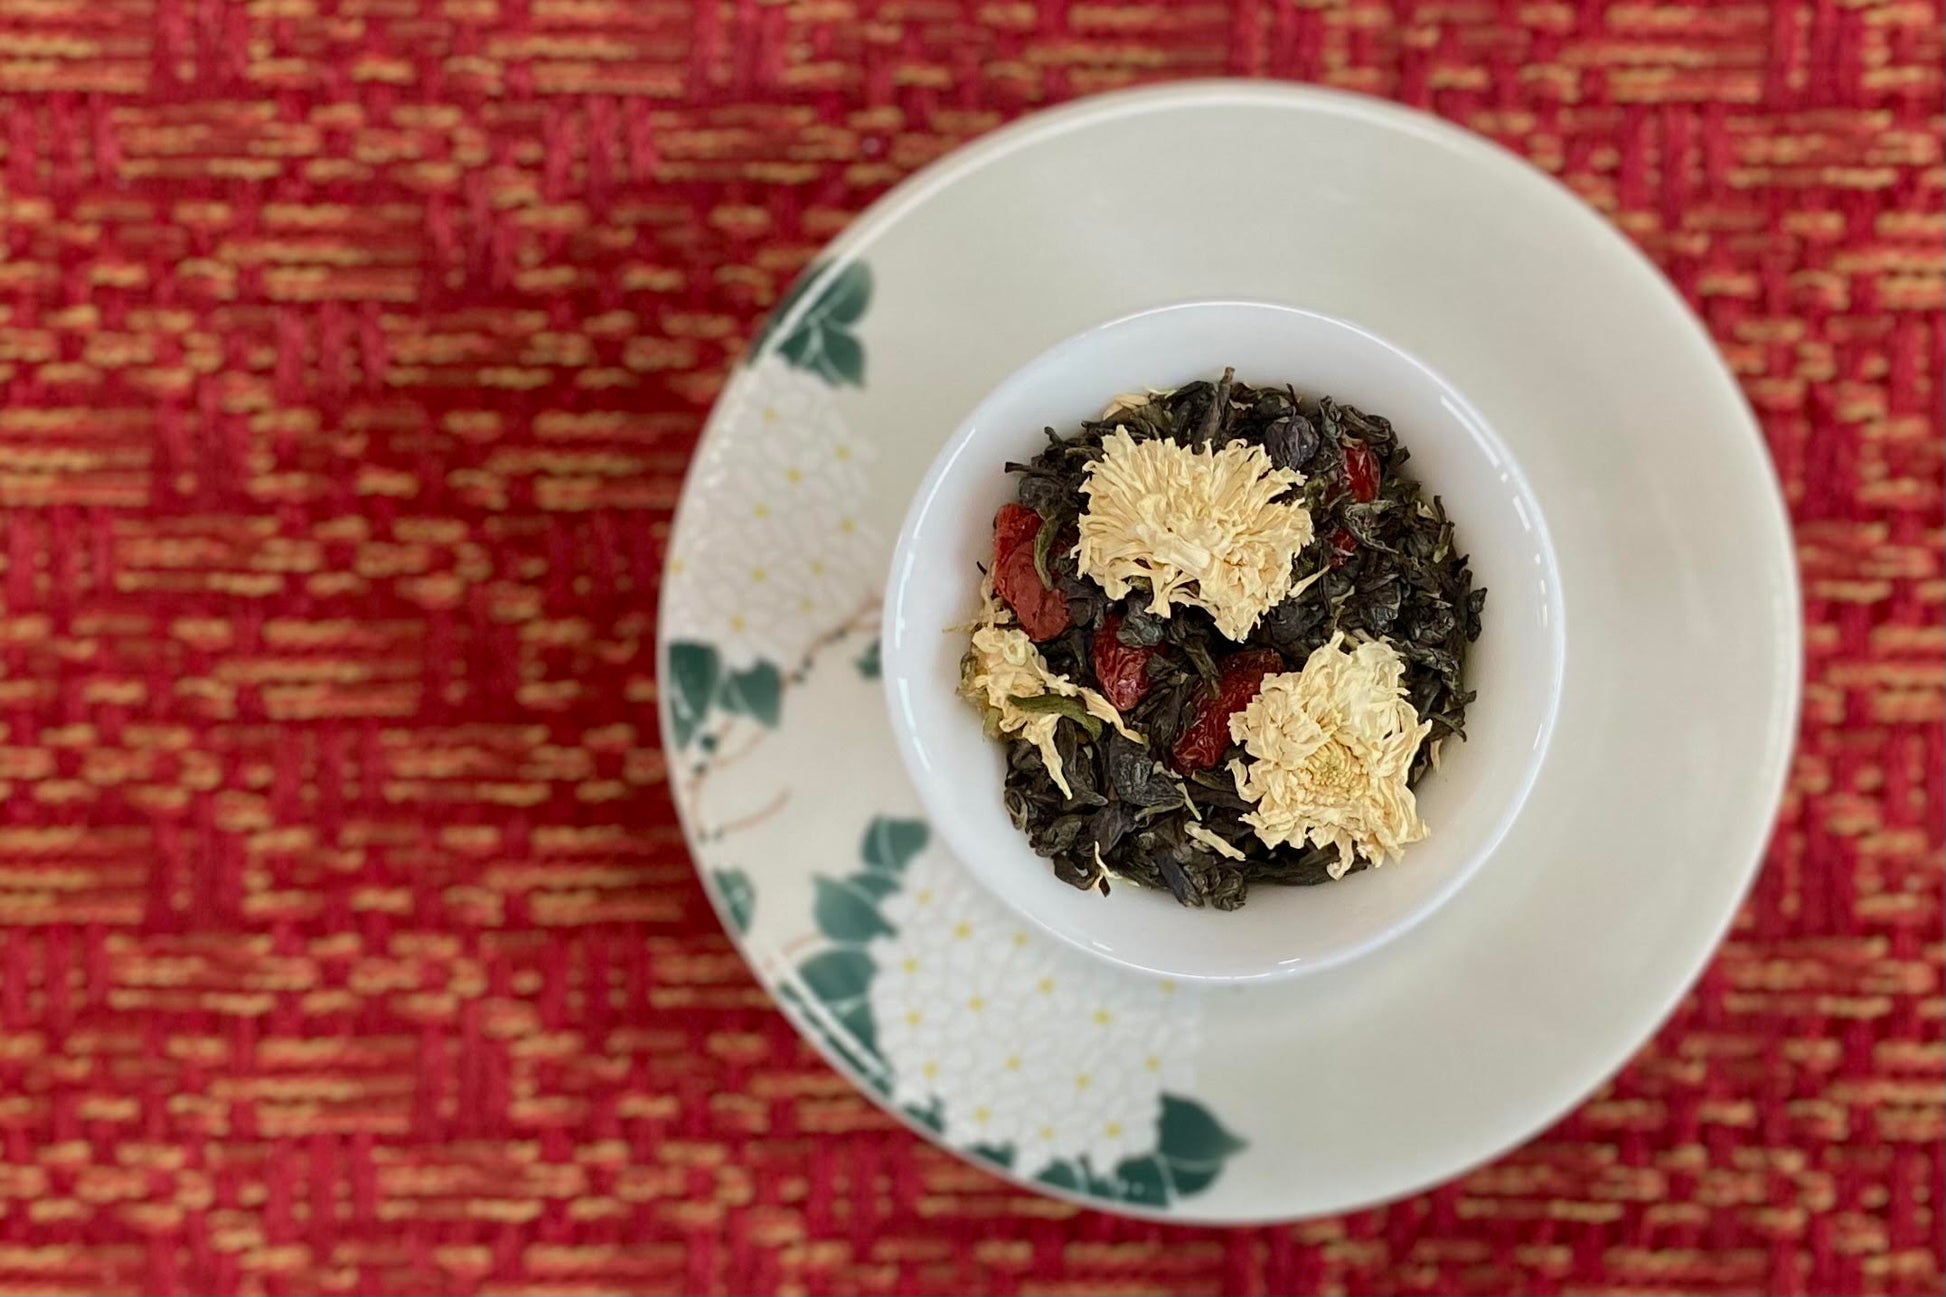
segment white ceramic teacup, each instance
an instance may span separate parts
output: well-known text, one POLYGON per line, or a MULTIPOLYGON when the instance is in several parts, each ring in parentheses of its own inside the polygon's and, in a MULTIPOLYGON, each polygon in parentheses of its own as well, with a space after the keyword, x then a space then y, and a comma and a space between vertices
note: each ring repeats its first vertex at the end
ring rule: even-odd
POLYGON ((1487 421, 1439 376, 1391 344, 1343 320, 1273 304, 1211 300, 1160 308, 1103 324, 1056 345, 1007 378, 980 403, 945 445, 917 491, 896 545, 885 601, 882 669, 899 747, 932 822, 949 848, 995 895, 1056 937, 1107 960, 1155 974, 1198 981, 1235 982, 1294 975, 1344 962, 1398 936, 1429 915, 1487 860, 1520 808, 1545 754, 1560 683, 1565 639, 1555 561, 1537 502, 1487 421), (1314 887, 1254 886, 1244 908, 1230 912, 1180 907, 1170 895, 1120 883, 1105 897, 1058 882, 1002 808, 1004 746, 983 736, 978 710, 955 694, 968 625, 978 609, 979 565, 990 562, 993 516, 1018 485, 1002 466, 1037 454, 1047 425, 1067 434, 1118 394, 1216 377, 1226 365, 1250 385, 1293 385, 1301 394, 1326 395, 1392 421, 1425 493, 1442 497, 1479 586, 1488 588, 1482 635, 1467 657, 1466 684, 1479 695, 1467 712, 1467 741, 1446 743, 1440 768, 1422 779, 1416 796, 1432 835, 1389 864, 1314 887))

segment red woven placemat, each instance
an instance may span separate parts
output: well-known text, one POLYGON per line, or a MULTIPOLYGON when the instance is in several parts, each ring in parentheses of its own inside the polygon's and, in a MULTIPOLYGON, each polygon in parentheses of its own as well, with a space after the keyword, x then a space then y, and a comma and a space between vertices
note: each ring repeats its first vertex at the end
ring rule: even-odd
POLYGON ((1935 0, 1782 0, 1778 3, 958 3, 953 0, 0 0, 0 1159, 0 1289, 100 1292, 918 1291, 1939 1292, 1942 1284, 1941 10, 1935 0), (853 1092, 796 1039, 732 953, 695 884, 665 791, 655 729, 652 608, 672 503, 704 411, 757 316, 820 245, 888 184, 960 142, 1039 105, 1137 80, 1220 73, 1303 78, 1401 98, 1486 132, 1563 177, 1643 245, 1704 315, 1761 414, 1791 498, 1806 581, 1809 675, 1802 748, 1769 864, 1721 957, 1656 1042, 1574 1117, 1496 1164, 1396 1207, 1287 1228, 1222 1232, 1128 1223, 1023 1193, 918 1142, 853 1092))

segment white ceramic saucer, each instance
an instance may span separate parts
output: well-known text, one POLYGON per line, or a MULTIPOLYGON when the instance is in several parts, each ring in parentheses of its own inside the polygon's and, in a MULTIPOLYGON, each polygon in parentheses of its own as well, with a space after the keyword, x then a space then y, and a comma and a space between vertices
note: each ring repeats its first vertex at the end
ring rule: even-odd
POLYGON ((1783 507, 1755 425, 1707 336, 1648 262, 1566 191, 1490 143, 1380 101, 1292 87, 1219 83, 1110 95, 1028 119, 930 167, 871 208, 804 279, 721 399, 684 490, 663 597, 661 682, 672 785, 700 870, 747 959, 799 1027, 864 1088, 938 1142, 1024 1182, 1108 1208, 1175 1219, 1242 1222, 1322 1214, 1397 1196, 1446 1178, 1532 1135, 1628 1059, 1700 971, 1755 871, 1787 769, 1799 680, 1798 600, 1783 507), (1295 981, 1200 990, 1113 968, 1035 931, 970 879, 921 818, 881 701, 876 635, 891 539, 920 478, 948 435, 1002 378, 1059 339, 1106 320, 1176 301, 1221 297, 1281 301, 1352 321, 1414 353, 1466 395, 1517 458, 1550 524, 1568 633, 1551 747, 1518 820, 1468 885, 1416 928, 1371 953, 1295 981))

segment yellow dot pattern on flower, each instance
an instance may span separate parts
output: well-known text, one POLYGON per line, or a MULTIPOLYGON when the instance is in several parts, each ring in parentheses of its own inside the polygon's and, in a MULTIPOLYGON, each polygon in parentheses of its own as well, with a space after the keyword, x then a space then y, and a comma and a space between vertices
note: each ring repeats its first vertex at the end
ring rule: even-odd
POLYGON ((1120 978, 1022 927, 950 859, 927 851, 906 866, 899 886, 878 902, 888 930, 865 946, 876 972, 864 988, 894 1104, 936 1114, 942 1139, 952 1147, 1010 1147, 1014 1172, 1030 1178, 1061 1162, 1113 1169, 1128 1159, 1153 1156, 1158 1146, 1163 1094, 1195 1095, 1194 1067, 1200 1007, 1188 996, 1173 1005, 1152 980, 1120 978))
POLYGON ((742 670, 755 661, 790 662, 880 590, 875 530, 860 511, 874 497, 868 470, 873 448, 848 426, 830 383, 814 372, 798 369, 774 355, 758 359, 734 381, 719 402, 687 494, 681 567, 671 564, 664 607, 672 633, 716 647, 726 671, 742 670), (752 578, 753 565, 765 569, 763 578, 752 578))

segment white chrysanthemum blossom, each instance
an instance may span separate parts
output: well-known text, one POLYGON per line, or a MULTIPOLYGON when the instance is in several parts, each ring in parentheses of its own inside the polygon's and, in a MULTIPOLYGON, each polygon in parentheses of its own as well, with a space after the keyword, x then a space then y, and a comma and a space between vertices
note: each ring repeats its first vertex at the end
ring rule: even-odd
POLYGON ((1196 823, 1188 823, 1183 826, 1186 836, 1208 847, 1220 856, 1234 860, 1244 859, 1244 853, 1222 837, 1196 823))
POLYGON ((1090 503, 1079 518, 1078 571, 1098 582, 1111 598, 1123 598, 1138 579, 1149 584, 1151 612, 1166 617, 1176 603, 1210 611, 1220 634, 1242 642, 1263 615, 1292 593, 1294 557, 1314 537, 1312 517, 1303 503, 1277 499, 1304 480, 1298 472, 1274 467, 1261 446, 1235 442, 1216 450, 1192 448, 1165 438, 1136 441, 1119 428, 1104 441, 1104 455, 1090 466, 1081 489, 1090 503))
POLYGON ((714 643, 732 668, 761 659, 788 668, 822 632, 851 613, 877 586, 876 536, 865 515, 870 496, 867 474, 872 447, 845 424, 828 383, 771 355, 730 385, 691 476, 689 516, 710 519, 710 526, 686 526, 668 569, 670 621, 684 634, 714 643), (763 454, 751 455, 752 444, 763 444, 763 454))
POLYGON ((1429 835, 1406 781, 1415 753, 1431 727, 1420 719, 1403 691, 1403 660, 1388 643, 1371 639, 1346 652, 1339 633, 1310 655, 1301 671, 1267 676, 1256 698, 1229 720, 1232 739, 1243 746, 1250 759, 1231 763, 1239 794, 1255 805, 1244 818, 1267 845, 1335 844, 1339 857, 1328 867, 1333 878, 1342 877, 1358 852, 1375 866, 1401 854, 1404 847, 1429 835))
POLYGON ((1012 620, 987 580, 982 586, 982 613, 971 634, 969 650, 962 663, 960 694, 988 708, 993 725, 1001 732, 1027 740, 1038 748, 1050 778, 1066 797, 1071 793, 1054 737, 1061 714, 1024 709, 1018 701, 1050 695, 1075 698, 1086 712, 1135 740, 1141 737, 1124 724, 1118 711, 1097 691, 1075 684, 1050 669, 1031 639, 1012 620))
POLYGON ((895 931, 867 947, 876 969, 868 989, 879 1051, 892 1073, 892 1098, 900 1104, 938 1111, 944 1137, 955 1146, 1013 1150, 1013 1172, 1030 1178, 1056 1162, 1085 1160, 1097 1175, 1111 1174, 1121 1160, 1155 1151, 1163 1091, 1192 1089, 1200 1012, 1193 996, 1152 980, 1120 977, 1034 933, 951 863, 924 856, 908 866, 903 887, 882 903, 881 912, 895 931))
POLYGON ((1173 395, 1176 389, 1158 389, 1150 388, 1140 393, 1132 392, 1119 395, 1111 400, 1097 417, 1101 420, 1106 420, 1127 412, 1138 409, 1153 402, 1173 395))

